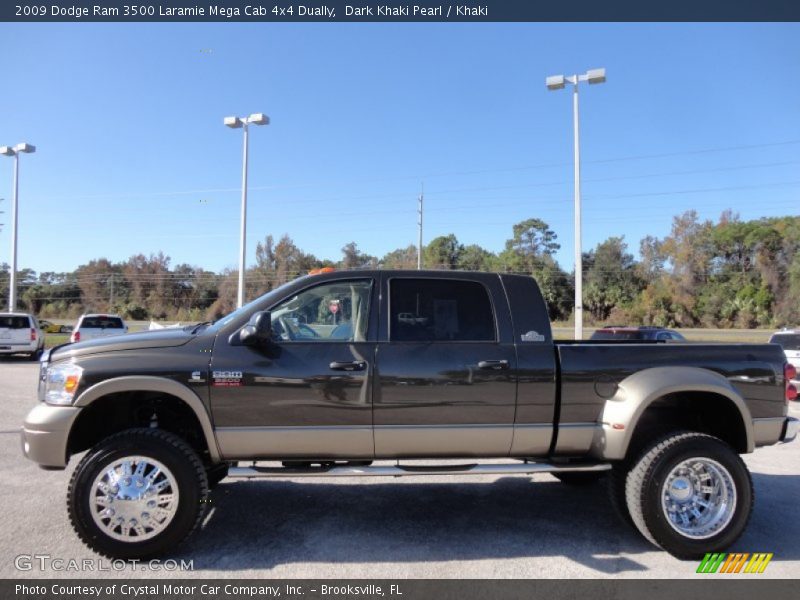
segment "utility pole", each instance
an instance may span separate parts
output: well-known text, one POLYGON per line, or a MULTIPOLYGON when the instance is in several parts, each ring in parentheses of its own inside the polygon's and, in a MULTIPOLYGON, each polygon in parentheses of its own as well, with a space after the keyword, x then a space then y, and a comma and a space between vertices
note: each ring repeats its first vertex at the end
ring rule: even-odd
POLYGON ((418 200, 418 252, 417 269, 421 271, 422 265, 422 256, 423 224, 423 212, 424 190, 424 182, 421 186, 421 191, 418 200))

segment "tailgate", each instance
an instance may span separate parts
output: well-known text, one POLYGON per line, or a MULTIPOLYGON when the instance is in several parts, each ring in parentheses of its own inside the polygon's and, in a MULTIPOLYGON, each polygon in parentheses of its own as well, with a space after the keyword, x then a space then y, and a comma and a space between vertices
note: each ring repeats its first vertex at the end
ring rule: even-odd
POLYGON ((8 346, 11 345, 27 345, 31 342, 30 335, 31 327, 27 317, 3 317, 0 323, 0 345, 8 346))

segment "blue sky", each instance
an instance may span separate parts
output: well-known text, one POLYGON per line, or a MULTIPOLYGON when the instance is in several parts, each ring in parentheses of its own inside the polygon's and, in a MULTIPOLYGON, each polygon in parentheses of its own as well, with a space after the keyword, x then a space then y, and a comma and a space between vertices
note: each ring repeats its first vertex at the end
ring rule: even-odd
MULTIPOLYGON (((581 97, 585 249, 612 235, 624 235, 634 250, 643 235, 666 236, 673 216, 692 207, 710 219, 730 207, 746 218, 800 214, 800 25, 793 24, 7 24, 0 31, 8 51, 1 54, 0 144, 34 143, 38 152, 21 159, 19 265, 39 271, 69 271, 95 257, 123 260, 135 253, 166 252, 174 264, 187 263, 215 270, 237 265, 242 133, 222 126, 224 115, 267 112, 273 123, 251 131, 248 261, 253 261, 255 244, 267 234, 289 234, 302 249, 335 260, 349 240, 374 256, 416 242, 416 198, 424 181, 426 202, 426 239, 452 232, 464 243, 477 243, 495 252, 502 249, 514 223, 533 216, 546 220, 554 229, 562 246, 557 258, 568 271, 572 268, 572 121, 570 92, 547 92, 545 75, 607 67, 608 83, 583 89, 581 97)), ((0 160, 1 262, 9 262, 12 160, 0 160)))

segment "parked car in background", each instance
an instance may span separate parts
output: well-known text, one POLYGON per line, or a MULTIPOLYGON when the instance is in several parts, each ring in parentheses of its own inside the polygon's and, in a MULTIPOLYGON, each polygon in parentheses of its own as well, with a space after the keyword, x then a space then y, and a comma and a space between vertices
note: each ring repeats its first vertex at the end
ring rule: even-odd
POLYGON ((58 325, 46 320, 39 320, 39 325, 41 330, 45 333, 59 333, 59 326, 58 325))
POLYGON ((66 325, 60 325, 47 320, 39 320, 39 324, 41 329, 44 333, 68 333, 72 331, 72 326, 66 325))
POLYGON ((591 335, 590 340, 597 340, 632 341, 686 341, 685 337, 673 330, 657 327, 646 326, 638 327, 612 326, 606 326, 597 330, 591 335))
MULTIPOLYGON (((776 344, 781 346, 788 362, 794 366, 797 371, 800 371, 800 329, 784 329, 773 334, 768 342, 776 344)), ((797 378, 793 380, 796 383, 800 383, 797 378)))
POLYGON ((70 342, 77 342, 104 337, 123 334, 128 332, 128 327, 119 315, 99 314, 84 314, 79 319, 72 332, 70 342))
POLYGON ((38 360, 42 353, 44 345, 44 335, 36 318, 32 315, 26 313, 12 312, 0 313, 0 355, 7 355, 21 353, 27 354, 33 359, 38 360))

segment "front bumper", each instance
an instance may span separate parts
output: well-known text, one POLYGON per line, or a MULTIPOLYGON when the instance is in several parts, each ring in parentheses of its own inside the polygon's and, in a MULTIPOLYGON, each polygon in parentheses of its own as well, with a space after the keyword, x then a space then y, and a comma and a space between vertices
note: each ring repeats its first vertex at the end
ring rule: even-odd
POLYGON ((796 437, 800 428, 800 420, 793 417, 787 417, 784 427, 782 432, 780 441, 786 443, 793 441, 796 437))
POLYGON ((82 408, 71 406, 54 406, 42 403, 31 410, 26 418, 21 431, 21 445, 24 456, 43 467, 61 469, 65 468, 68 460, 67 451, 69 434, 73 424, 82 408))

